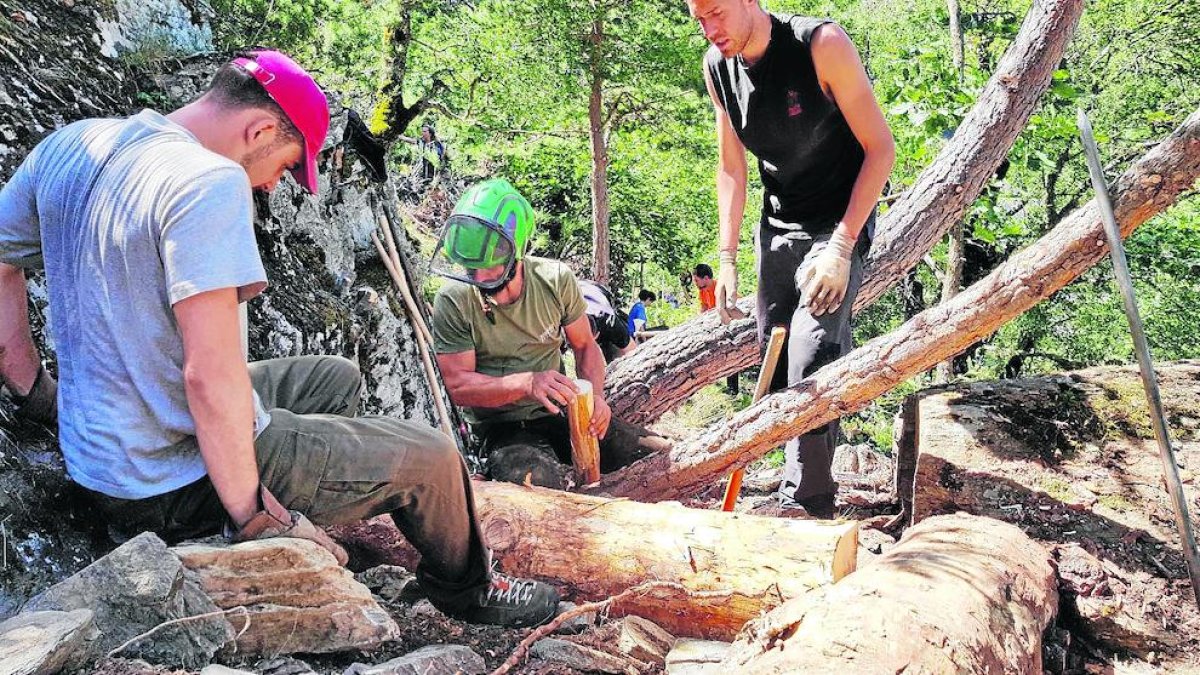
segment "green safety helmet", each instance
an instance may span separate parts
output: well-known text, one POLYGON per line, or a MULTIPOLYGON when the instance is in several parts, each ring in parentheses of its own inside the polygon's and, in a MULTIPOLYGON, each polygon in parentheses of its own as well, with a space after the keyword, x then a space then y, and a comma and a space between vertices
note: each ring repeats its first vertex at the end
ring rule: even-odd
POLYGON ((516 270, 516 263, 524 257, 534 230, 534 218, 532 206, 507 180, 496 178, 476 184, 463 194, 446 222, 431 261, 431 270, 436 274, 468 283, 489 291, 498 291, 512 278, 516 270))

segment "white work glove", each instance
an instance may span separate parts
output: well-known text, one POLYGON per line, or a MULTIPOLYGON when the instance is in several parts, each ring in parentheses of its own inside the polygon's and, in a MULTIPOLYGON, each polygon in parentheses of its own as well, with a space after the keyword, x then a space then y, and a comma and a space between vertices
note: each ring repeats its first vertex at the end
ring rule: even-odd
POLYGON ((729 308, 736 304, 737 298, 738 278, 736 264, 736 251, 721 251, 719 255, 719 270, 714 295, 715 295, 716 309, 723 324, 728 324, 734 317, 729 308))
POLYGON ((844 225, 839 224, 826 245, 815 257, 810 266, 805 269, 801 281, 801 290, 804 303, 813 316, 819 316, 836 311, 841 305, 846 293, 850 272, 850 261, 856 241, 846 233, 844 225))

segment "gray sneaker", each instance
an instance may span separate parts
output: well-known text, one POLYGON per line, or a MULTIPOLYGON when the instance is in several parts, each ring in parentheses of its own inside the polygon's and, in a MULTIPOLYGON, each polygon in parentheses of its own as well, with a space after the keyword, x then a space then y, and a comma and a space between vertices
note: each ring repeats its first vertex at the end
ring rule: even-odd
POLYGON ((471 591, 471 602, 461 610, 449 614, 455 618, 472 623, 489 624, 512 628, 542 625, 557 615, 559 594, 552 586, 538 581, 513 577, 493 571, 489 582, 471 591))

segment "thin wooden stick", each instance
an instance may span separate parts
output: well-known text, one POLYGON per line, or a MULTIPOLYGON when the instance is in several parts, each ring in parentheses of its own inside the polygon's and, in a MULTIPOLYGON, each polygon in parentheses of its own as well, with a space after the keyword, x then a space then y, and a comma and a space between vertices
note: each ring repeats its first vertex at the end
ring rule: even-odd
POLYGON ((676 582, 662 581, 649 581, 628 589, 616 595, 600 601, 585 603, 563 613, 551 621, 536 629, 520 643, 506 661, 489 675, 505 675, 513 668, 519 665, 531 646, 538 640, 552 633, 569 620, 586 613, 607 611, 611 606, 634 596, 646 594, 658 590, 669 590, 676 594, 681 593, 693 598, 711 599, 733 596, 733 590, 693 591, 676 582))
MULTIPOLYGON (((415 327, 414 332, 416 337, 424 371, 431 388, 431 393, 442 430, 451 439, 455 438, 454 430, 440 392, 439 381, 430 356, 430 344, 426 340, 420 329, 415 327)), ((408 297, 401 273, 397 270, 396 266, 385 250, 377 232, 371 232, 372 239, 397 290, 404 296, 408 297)), ((421 320, 415 311, 415 307, 410 305, 406 302, 412 324, 417 327, 421 320)))
MULTIPOLYGON (((768 393, 780 356, 787 334, 786 328, 774 327, 771 333, 766 354, 758 378, 752 402, 756 403, 768 393)), ((722 510, 726 512, 732 512, 738 497, 744 475, 744 468, 739 468, 731 472, 722 503, 722 510)))
POLYGON ((380 215, 378 224, 384 233, 384 243, 400 281, 399 288, 410 313, 412 321, 429 344, 433 344, 433 338, 424 316, 411 293, 408 278, 401 261, 392 231, 391 222, 384 208, 380 207, 380 215))
POLYGON ((174 619, 159 624, 149 630, 134 637, 108 652, 106 657, 111 658, 131 645, 152 635, 167 627, 204 619, 216 617, 238 611, 242 612, 245 620, 243 627, 234 638, 235 641, 243 635, 251 624, 250 614, 247 607, 241 605, 220 611, 174 619))

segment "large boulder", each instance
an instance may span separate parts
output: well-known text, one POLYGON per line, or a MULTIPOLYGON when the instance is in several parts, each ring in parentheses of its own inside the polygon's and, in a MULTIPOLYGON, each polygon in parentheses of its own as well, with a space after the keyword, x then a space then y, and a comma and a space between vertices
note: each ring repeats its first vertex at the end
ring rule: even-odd
POLYGON ((29 601, 25 611, 67 611, 87 609, 94 613, 96 627, 101 633, 96 642, 98 651, 106 652, 124 644, 131 639, 158 628, 151 639, 137 640, 123 649, 120 655, 143 658, 151 662, 190 668, 204 667, 220 647, 234 639, 233 627, 201 587, 198 579, 158 537, 146 532, 132 539, 71 577, 53 586, 29 601), (201 615, 208 616, 160 627, 167 622, 201 615))
POLYGON ((294 653, 322 653, 356 649, 369 649, 398 636, 400 631, 393 619, 377 603, 368 588, 356 581, 351 573, 339 565, 333 555, 315 543, 300 539, 276 538, 229 546, 202 544, 183 545, 173 549, 185 566, 195 574, 204 590, 220 608, 229 611, 229 619, 237 627, 236 652, 239 658, 263 657, 294 653))
POLYGON ((82 665, 91 655, 92 642, 98 634, 94 624, 94 616, 91 611, 82 609, 68 612, 51 611, 27 612, 0 623, 0 672, 9 675, 49 675, 74 669, 82 665))

